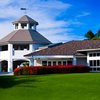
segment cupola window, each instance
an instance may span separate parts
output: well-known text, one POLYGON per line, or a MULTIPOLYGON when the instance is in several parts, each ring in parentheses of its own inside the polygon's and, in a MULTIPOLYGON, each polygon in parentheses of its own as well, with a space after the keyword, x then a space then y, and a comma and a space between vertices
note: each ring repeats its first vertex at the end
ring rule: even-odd
POLYGON ((15 29, 18 29, 18 24, 19 23, 15 24, 15 29))
POLYGON ((26 26, 27 28, 27 24, 25 23, 21 23, 22 30, 23 28, 24 30, 26 26))

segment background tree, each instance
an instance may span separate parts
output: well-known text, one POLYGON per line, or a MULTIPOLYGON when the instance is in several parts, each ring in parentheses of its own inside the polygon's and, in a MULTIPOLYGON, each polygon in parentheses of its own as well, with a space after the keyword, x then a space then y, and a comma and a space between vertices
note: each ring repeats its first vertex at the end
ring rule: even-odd
POLYGON ((94 35, 98 38, 100 38, 100 30, 98 30, 98 32, 94 35))
POLYGON ((85 35, 85 37, 89 40, 93 39, 95 36, 95 35, 90 29, 85 35))

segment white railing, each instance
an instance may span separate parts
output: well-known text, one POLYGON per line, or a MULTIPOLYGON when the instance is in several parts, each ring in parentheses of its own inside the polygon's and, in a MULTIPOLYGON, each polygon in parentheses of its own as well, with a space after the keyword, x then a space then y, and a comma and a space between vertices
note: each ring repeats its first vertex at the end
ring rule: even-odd
POLYGON ((0 54, 0 58, 5 59, 7 59, 9 55, 8 56, 8 51, 1 51, 0 54))
MULTIPOLYGON (((32 53, 30 51, 25 49, 26 50, 14 50, 12 53, 12 57, 10 58, 14 58, 12 59, 16 58, 20 59, 18 58, 22 59, 20 58, 26 58, 23 56, 29 53, 32 53)), ((3 59, 5 60, 9 58, 9 51, 0 51, 0 59, 4 60, 3 59)))
POLYGON ((30 53, 30 51, 28 50, 17 50, 13 51, 13 58, 24 58, 24 55, 30 53))

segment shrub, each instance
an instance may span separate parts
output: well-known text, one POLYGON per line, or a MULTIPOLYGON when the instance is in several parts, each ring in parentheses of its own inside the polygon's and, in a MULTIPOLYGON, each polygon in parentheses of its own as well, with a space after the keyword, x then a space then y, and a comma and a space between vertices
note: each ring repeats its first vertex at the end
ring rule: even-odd
POLYGON ((75 65, 77 66, 72 65, 69 65, 65 66, 44 66, 46 67, 42 66, 31 66, 27 67, 17 68, 14 70, 14 74, 17 75, 26 75, 41 74, 47 74, 62 73, 80 73, 89 72, 89 67, 80 65, 81 66, 77 65, 79 66, 75 65))
POLYGON ((23 68, 16 68, 14 71, 14 75, 21 75, 21 69, 23 68))

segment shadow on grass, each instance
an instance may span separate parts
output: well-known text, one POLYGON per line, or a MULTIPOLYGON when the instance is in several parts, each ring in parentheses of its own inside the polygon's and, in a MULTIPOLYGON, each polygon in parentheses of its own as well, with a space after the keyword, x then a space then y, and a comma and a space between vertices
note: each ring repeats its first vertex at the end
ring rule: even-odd
MULTIPOLYGON (((33 82, 38 82, 38 80, 36 79, 31 78, 23 76, 18 77, 20 76, 17 77, 13 76, 1 76, 0 79, 0 88, 10 88, 14 86, 22 84, 28 86, 28 84, 31 84, 33 82)), ((30 87, 31 87, 31 86, 30 85, 30 87)), ((32 85, 32 87, 33 87, 33 86, 32 85)))

